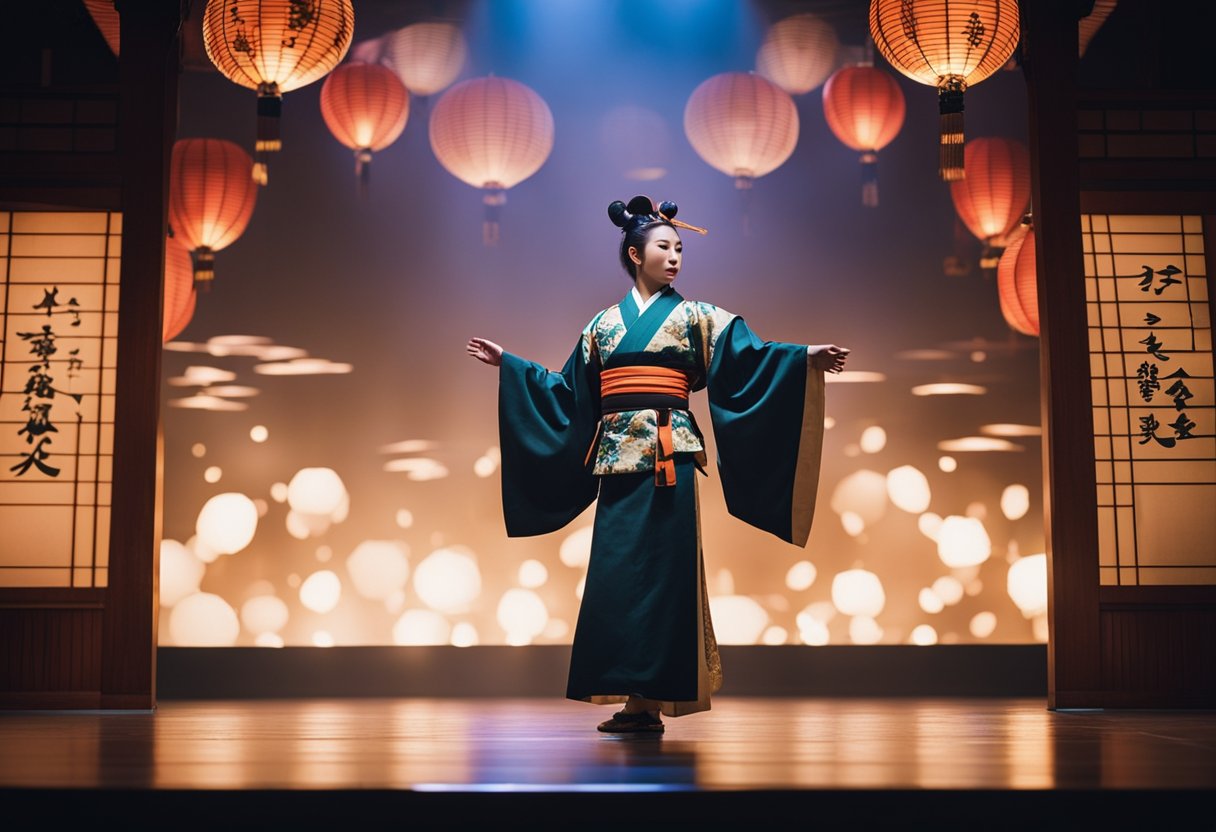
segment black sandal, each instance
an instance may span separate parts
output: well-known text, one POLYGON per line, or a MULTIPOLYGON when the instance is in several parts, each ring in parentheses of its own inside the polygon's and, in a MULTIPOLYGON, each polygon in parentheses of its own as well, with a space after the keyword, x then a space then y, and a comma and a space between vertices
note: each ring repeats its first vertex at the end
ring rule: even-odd
POLYGON ((634 713, 620 711, 613 714, 611 719, 601 723, 596 727, 600 732, 620 733, 661 733, 666 729, 660 718, 645 711, 634 713))

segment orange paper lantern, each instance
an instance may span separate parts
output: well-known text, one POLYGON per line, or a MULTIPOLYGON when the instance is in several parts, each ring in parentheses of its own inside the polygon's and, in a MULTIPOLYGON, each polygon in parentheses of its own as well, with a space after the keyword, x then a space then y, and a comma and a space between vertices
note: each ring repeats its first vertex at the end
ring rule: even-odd
POLYGON ((684 114, 684 129, 690 143, 701 158, 714 168, 735 178, 737 188, 749 188, 753 179, 773 171, 788 159, 797 143, 800 128, 797 110, 789 94, 767 79, 751 73, 729 72, 713 76, 699 85, 688 99, 684 114))
POLYGON ((840 69, 827 80, 823 93, 824 114, 829 127, 839 140, 852 149, 860 152, 863 169, 863 204, 871 207, 878 205, 877 166, 877 152, 891 142, 903 126, 906 109, 904 96, 896 80, 888 73, 872 66, 853 66, 840 69))
POLYGON ((169 217, 175 236, 193 255, 195 280, 208 281, 214 277, 214 252, 232 244, 244 231, 254 209, 257 187, 251 177, 252 159, 242 148, 229 141, 209 138, 191 138, 176 141, 171 156, 169 217))
POLYGON ((440 97, 431 116, 429 134, 432 150, 443 167, 455 177, 484 191, 483 203, 488 207, 483 236, 487 245, 496 242, 498 231, 497 209, 505 202, 505 191, 534 174, 548 158, 554 142, 554 124, 551 110, 540 96, 526 85, 507 78, 488 77, 468 80, 452 87, 440 97))
MULTIPOLYGON (((1004 242, 1001 238, 1013 231, 1024 214, 1030 197, 1029 153, 1026 147, 1016 140, 999 137, 984 137, 967 142, 965 153, 966 178, 950 184, 952 199, 957 213, 970 231, 990 249, 1000 248, 1004 242)), ((983 264, 990 268, 996 265, 995 258, 1000 252, 988 251, 985 257, 990 261, 983 264)))
POLYGON ((1021 333, 1032 336, 1039 336, 1040 328, 1037 289, 1036 246, 1033 228, 1029 228, 1024 233, 1013 240, 1001 256, 997 269, 998 296, 1002 313, 1009 326, 1021 333))
POLYGON ((812 14, 804 13, 788 17, 771 26, 757 54, 756 64, 758 73, 791 94, 804 94, 821 85, 831 72, 835 64, 839 44, 835 30, 831 24, 812 14))
POLYGON ((167 343, 181 333, 192 318, 195 309, 196 293, 194 286, 190 252, 179 243, 171 238, 166 241, 166 251, 164 297, 162 328, 163 343, 167 343))
POLYGON ((256 149, 260 159, 255 174, 262 185, 266 182, 265 154, 280 150, 279 122, 282 94, 318 81, 336 67, 348 50, 353 36, 354 16, 351 0, 311 0, 305 3, 294 0, 208 0, 203 19, 203 37, 206 54, 221 73, 236 84, 258 91, 258 132, 256 149))
POLYGON ((941 124, 939 172, 943 180, 953 181, 964 177, 963 95, 967 87, 975 85, 1002 67, 1014 53, 1020 37, 1018 0, 871 0, 869 16, 870 31, 878 51, 900 72, 918 82, 938 88, 941 124))
POLYGON ((84 0, 84 4, 89 14, 112 52, 116 56, 120 54, 120 21, 119 14, 115 7, 113 0, 84 0))
POLYGON ((426 96, 432 95, 451 85, 463 68, 467 55, 467 45, 460 28, 448 23, 416 23, 401 29, 388 36, 385 52, 388 60, 405 86, 415 95, 426 96))
POLYGON ((371 154, 388 146, 400 136, 407 122, 409 113, 409 94, 397 76, 387 67, 375 64, 349 63, 339 67, 328 76, 321 89, 320 104, 323 117, 332 134, 343 144, 355 151, 357 176, 361 193, 365 192, 371 154))

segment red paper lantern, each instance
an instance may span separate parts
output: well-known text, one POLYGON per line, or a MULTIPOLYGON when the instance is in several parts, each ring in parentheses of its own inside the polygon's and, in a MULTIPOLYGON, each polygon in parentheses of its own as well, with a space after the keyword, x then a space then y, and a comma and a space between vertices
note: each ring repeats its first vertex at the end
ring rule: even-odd
POLYGON ((995 267, 1002 237, 1012 231, 1025 213, 1030 197, 1030 170, 1028 149, 1016 140, 998 137, 974 139, 966 144, 964 165, 966 172, 966 179, 950 182, 951 196, 958 215, 970 231, 990 249, 985 256, 991 260, 985 266, 995 267))
POLYGON ((371 154, 388 146, 400 136, 407 122, 409 113, 409 93, 393 71, 382 65, 362 63, 349 63, 338 67, 326 79, 321 89, 320 104, 323 117, 332 134, 343 144, 355 151, 357 175, 361 193, 365 192, 371 154))
POLYGON ((823 101, 825 117, 829 127, 841 142, 862 154, 863 178, 863 204, 869 206, 878 205, 877 170, 877 152, 891 142, 903 126, 906 111, 905 98, 896 80, 888 73, 872 66, 852 66, 840 69, 829 78, 824 86, 823 101))
POLYGON ((522 83, 503 77, 486 77, 467 80, 448 89, 438 100, 431 115, 429 133, 431 147, 440 164, 455 177, 484 191, 483 202, 487 208, 482 237, 487 244, 496 244, 498 236, 497 210, 506 200, 505 191, 536 173, 548 158, 554 143, 554 121, 549 107, 537 93, 522 83))
POLYGON ((166 241, 166 250, 163 321, 162 326, 163 342, 167 343, 181 333, 191 320, 195 309, 196 296, 190 252, 172 238, 166 241))
POLYGON ((178 139, 171 151, 169 221, 176 237, 193 255, 195 281, 208 281, 214 278, 214 252, 231 244, 243 233, 252 214, 256 200, 257 186, 251 175, 253 163, 249 155, 237 145, 225 140, 206 138, 178 139))
POLYGON ((1009 326, 1020 333, 1038 337, 1040 330, 1037 290, 1036 249, 1034 232, 1032 227, 1012 241, 1001 256, 997 269, 998 296, 1002 313, 1009 326))

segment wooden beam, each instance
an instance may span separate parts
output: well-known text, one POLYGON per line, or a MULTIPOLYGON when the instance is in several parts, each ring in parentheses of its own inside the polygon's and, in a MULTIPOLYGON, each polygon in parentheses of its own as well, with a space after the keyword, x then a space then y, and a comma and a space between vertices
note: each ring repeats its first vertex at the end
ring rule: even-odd
POLYGON ((163 284, 170 158, 175 134, 179 61, 178 33, 183 15, 179 3, 149 3, 120 0, 121 32, 119 123, 119 148, 123 193, 123 223, 114 442, 114 467, 108 596, 103 625, 101 707, 153 707, 155 703, 155 666, 158 614, 157 588, 161 468, 159 426, 163 284))
POLYGON ((1093 454, 1093 423, 1080 226, 1080 205, 1077 139, 1077 6, 1052 0, 1025 0, 1021 3, 1023 64, 1027 78, 1032 191, 1040 320, 1041 402, 1043 432, 1044 520, 1048 565, 1050 639, 1048 653, 1049 708, 1057 707, 1059 693, 1100 689, 1096 490, 1093 454))

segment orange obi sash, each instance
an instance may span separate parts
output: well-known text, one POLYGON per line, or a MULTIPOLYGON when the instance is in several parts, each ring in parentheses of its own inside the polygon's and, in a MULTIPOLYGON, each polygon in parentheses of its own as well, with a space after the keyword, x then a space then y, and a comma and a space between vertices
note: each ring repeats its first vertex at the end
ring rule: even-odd
POLYGON ((671 486, 675 484, 676 474, 671 423, 671 409, 687 410, 690 382, 684 372, 672 368, 656 366, 630 366, 607 369, 601 372, 601 407, 603 413, 649 409, 656 410, 658 431, 655 453, 655 486, 671 486))

